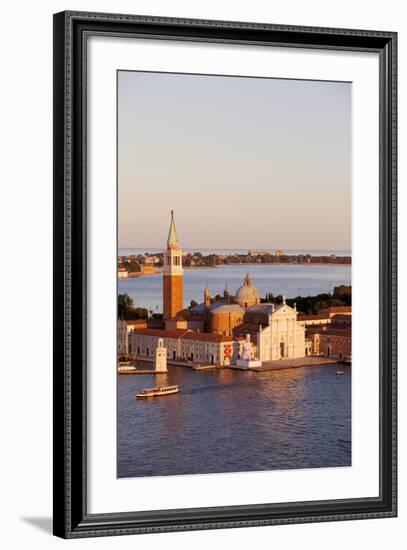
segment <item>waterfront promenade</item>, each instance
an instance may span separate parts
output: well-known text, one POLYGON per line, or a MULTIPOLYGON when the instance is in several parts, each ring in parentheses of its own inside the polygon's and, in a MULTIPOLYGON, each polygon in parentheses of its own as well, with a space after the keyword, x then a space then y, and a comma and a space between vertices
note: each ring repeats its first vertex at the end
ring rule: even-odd
MULTIPOLYGON (((340 363, 339 359, 330 358, 323 356, 306 356, 301 358, 285 359, 264 362, 261 366, 248 369, 254 372, 261 372, 306 367, 319 367, 332 365, 340 363)), ((234 366, 222 366, 205 363, 190 362, 186 361, 171 359, 167 360, 168 365, 185 367, 193 370, 226 369, 232 369, 236 370, 234 366)), ((118 373, 121 374, 163 374, 153 370, 140 368, 132 372, 124 373, 118 373)), ((149 357, 139 356, 133 360, 148 363, 153 363, 154 359, 149 357)))
POLYGON ((260 372, 275 370, 289 369, 293 368, 310 367, 318 367, 328 365, 338 364, 340 362, 338 359, 330 358, 323 356, 306 356, 301 358, 287 359, 283 359, 272 361, 263 362, 261 366, 257 367, 253 367, 249 370, 260 372))

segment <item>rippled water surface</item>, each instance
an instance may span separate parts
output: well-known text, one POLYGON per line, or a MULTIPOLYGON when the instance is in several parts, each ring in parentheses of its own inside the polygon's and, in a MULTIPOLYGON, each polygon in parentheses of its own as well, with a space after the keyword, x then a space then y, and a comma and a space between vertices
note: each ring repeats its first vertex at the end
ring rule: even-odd
POLYGON ((229 370, 195 371, 185 367, 169 366, 169 373, 160 375, 131 375, 118 377, 118 477, 214 473, 299 468, 351 466, 351 369, 344 366, 344 376, 335 376, 336 366, 310 367, 259 373, 229 370), (145 388, 178 383, 181 391, 177 394, 143 400, 135 399, 135 393, 145 388))

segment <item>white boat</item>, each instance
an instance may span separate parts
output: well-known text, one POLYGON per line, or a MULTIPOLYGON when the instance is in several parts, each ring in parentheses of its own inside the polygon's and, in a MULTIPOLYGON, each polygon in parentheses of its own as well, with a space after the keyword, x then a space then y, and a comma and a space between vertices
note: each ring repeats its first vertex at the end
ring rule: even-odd
POLYGON ((157 388, 146 389, 136 394, 137 399, 152 397, 167 395, 174 394, 179 392, 179 386, 177 385, 172 385, 174 386, 157 387, 157 388))
POLYGON ((136 372, 136 367, 130 362, 120 362, 118 366, 118 373, 121 374, 129 374, 134 372, 135 370, 136 372))

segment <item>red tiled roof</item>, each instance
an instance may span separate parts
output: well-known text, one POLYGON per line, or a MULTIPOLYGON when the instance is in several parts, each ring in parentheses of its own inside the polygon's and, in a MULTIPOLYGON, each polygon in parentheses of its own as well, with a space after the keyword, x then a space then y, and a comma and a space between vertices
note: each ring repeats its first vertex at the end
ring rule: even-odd
POLYGON ((185 321, 187 320, 186 317, 185 317, 181 315, 177 315, 177 316, 172 317, 168 319, 166 319, 166 321, 170 321, 174 322, 179 321, 185 321))
POLYGON ((343 314, 335 314, 334 316, 333 314, 332 321, 333 323, 340 322, 346 322, 347 324, 351 324, 352 322, 352 317, 351 315, 343 314))
POLYGON ((332 306, 334 307, 330 307, 323 309, 319 310, 319 314, 325 313, 329 314, 344 313, 351 313, 352 311, 352 306, 332 306))
POLYGON ((349 328, 339 329, 341 328, 329 328, 321 333, 322 335, 329 336, 342 336, 351 338, 352 334, 352 330, 349 328))
POLYGON ((297 316, 297 320, 304 321, 310 320, 329 319, 329 314, 327 313, 320 313, 318 314, 311 315, 303 314, 298 314, 297 316))
POLYGON ((149 336, 154 336, 163 338, 167 337, 172 338, 179 338, 187 333, 192 332, 185 329, 176 329, 170 330, 151 328, 140 328, 135 331, 134 334, 139 334, 149 336))
POLYGON ((223 342, 232 342, 234 337, 230 337, 222 335, 210 333, 196 332, 190 332, 185 334, 182 338, 184 340, 196 340, 200 341, 223 342))
POLYGON ((258 323, 243 323, 233 328, 233 332, 237 334, 242 333, 247 334, 245 333, 255 332, 259 332, 260 328, 260 324, 258 323))

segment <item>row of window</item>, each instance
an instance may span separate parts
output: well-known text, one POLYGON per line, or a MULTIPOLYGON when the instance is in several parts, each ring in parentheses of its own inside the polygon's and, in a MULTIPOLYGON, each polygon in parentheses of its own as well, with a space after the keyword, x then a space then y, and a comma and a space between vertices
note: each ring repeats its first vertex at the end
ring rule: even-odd
POLYGON ((171 258, 173 258, 173 265, 176 266, 180 266, 181 264, 181 257, 177 256, 165 256, 165 261, 166 265, 171 265, 171 258))

